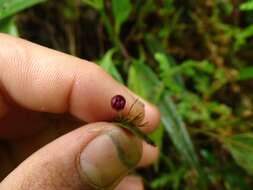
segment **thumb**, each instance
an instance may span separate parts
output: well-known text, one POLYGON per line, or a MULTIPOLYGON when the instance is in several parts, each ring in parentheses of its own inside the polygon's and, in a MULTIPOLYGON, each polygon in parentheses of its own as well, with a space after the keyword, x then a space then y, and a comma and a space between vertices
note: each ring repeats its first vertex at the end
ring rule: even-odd
POLYGON ((110 123, 100 123, 89 124, 63 136, 39 150, 31 156, 20 165, 0 183, 0 189, 10 190, 14 189, 19 190, 42 189, 47 190, 79 190, 83 189, 87 190, 98 189, 112 189, 119 183, 122 178, 128 174, 130 170, 134 168, 140 160, 142 151, 142 143, 135 136, 121 128, 117 127, 110 123))

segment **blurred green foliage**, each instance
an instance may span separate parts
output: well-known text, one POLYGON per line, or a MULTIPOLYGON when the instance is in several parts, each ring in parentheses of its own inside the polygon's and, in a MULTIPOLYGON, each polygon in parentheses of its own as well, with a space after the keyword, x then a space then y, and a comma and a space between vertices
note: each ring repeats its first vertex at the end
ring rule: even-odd
POLYGON ((141 96, 157 105, 161 112, 161 121, 160 128, 151 135, 161 150, 161 157, 155 166, 140 172, 144 177, 148 189, 190 189, 224 189, 228 190, 253 189, 253 135, 252 131, 253 123, 252 87, 253 83, 253 71, 252 67, 253 55, 253 1, 225 0, 101 0, 64 0, 60 2, 55 0, 0 0, 0 31, 14 35, 23 37, 46 46, 97 62, 118 81, 125 84, 141 96), (34 8, 26 9, 38 3, 34 8))

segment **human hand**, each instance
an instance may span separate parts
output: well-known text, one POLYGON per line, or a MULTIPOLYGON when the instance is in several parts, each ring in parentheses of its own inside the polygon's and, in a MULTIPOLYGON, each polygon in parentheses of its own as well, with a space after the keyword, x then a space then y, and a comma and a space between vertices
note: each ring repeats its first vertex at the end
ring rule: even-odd
MULTIPOLYGON (((111 98, 117 94, 123 95, 127 102, 122 114, 126 116, 137 97, 125 87, 115 81, 99 67, 92 63, 16 38, 0 33, 0 165, 0 179, 4 179, 0 184, 0 190, 20 190, 39 189, 48 190, 115 189, 124 190, 122 189, 141 190, 143 186, 140 178, 127 175, 137 166, 145 166, 154 162, 158 154, 157 149, 143 142, 139 139, 111 123, 98 121, 112 121, 118 114, 110 105, 111 98), (74 116, 78 121, 66 116, 68 114, 74 116), (84 121, 90 123, 79 128, 84 121)), ((145 116, 142 122, 147 122, 148 126, 142 129, 146 132, 153 131, 159 121, 159 113, 155 107, 145 102, 145 116)), ((144 109, 138 105, 133 109, 144 109)))

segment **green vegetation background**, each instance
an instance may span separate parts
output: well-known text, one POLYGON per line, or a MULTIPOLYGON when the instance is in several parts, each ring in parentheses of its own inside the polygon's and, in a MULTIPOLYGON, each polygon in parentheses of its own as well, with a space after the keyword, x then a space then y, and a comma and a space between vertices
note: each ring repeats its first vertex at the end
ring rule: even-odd
POLYGON ((138 171, 144 178, 146 189, 170 189, 174 190, 183 189, 187 190, 206 189, 246 190, 253 188, 253 108, 252 104, 253 70, 252 62, 253 58, 253 0, 130 0, 33 0, 0 0, 0 31, 25 38, 34 42, 83 58, 94 61, 99 64, 116 79, 143 97, 156 104, 161 112, 161 127, 150 136, 161 149, 161 157, 154 167, 138 171))

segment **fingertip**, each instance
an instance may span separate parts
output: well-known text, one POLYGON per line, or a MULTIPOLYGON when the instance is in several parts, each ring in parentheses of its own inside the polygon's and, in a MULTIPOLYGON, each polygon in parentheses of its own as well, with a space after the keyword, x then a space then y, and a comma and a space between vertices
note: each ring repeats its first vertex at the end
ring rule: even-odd
POLYGON ((145 101, 145 117, 143 122, 146 123, 147 123, 147 127, 143 128, 143 131, 147 132, 148 133, 149 133, 153 131, 158 127, 160 120, 160 113, 156 106, 152 104, 145 101))
POLYGON ((141 178, 137 176, 128 176, 124 178, 116 188, 115 190, 130 190, 128 189, 133 190, 144 190, 144 187, 143 182, 141 178))
POLYGON ((152 164, 157 160, 159 155, 159 151, 158 147, 155 147, 146 143, 147 142, 143 142, 143 150, 142 157, 138 165, 140 167, 144 167, 152 164))

